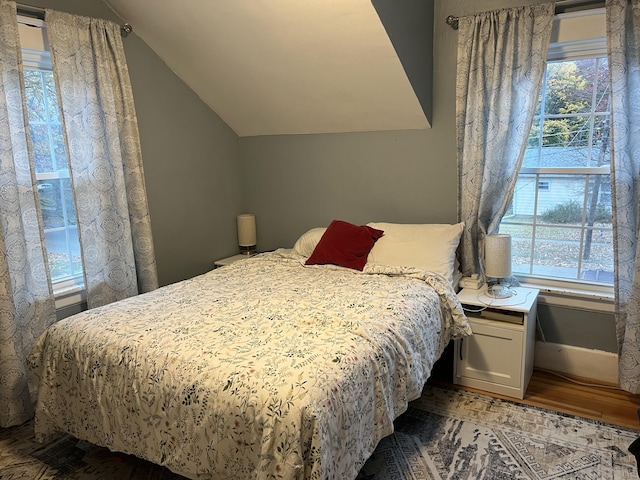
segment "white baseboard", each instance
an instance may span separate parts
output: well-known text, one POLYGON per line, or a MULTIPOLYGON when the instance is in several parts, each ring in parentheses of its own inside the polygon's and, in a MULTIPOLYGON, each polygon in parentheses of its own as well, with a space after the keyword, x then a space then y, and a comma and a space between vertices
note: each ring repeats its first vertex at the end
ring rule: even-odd
POLYGON ((536 341, 534 361, 534 367, 544 369, 618 385, 618 355, 614 353, 566 345, 536 341))

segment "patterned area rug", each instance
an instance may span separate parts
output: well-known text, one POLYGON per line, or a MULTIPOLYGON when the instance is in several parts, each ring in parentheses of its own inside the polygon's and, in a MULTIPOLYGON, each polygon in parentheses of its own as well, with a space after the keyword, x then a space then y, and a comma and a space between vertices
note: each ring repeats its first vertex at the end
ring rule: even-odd
POLYGON ((488 396, 428 386, 407 412, 397 419, 395 433, 381 441, 373 455, 361 470, 358 480, 431 480, 452 479, 485 480, 524 479, 538 480, 547 479, 585 479, 601 480, 638 479, 635 458, 626 449, 639 436, 640 432, 498 399, 488 396))
MULTIPOLYGON (((382 440, 358 476, 358 480, 439 480, 443 479, 488 480, 518 479, 605 480, 638 479, 635 459, 626 449, 639 436, 640 432, 471 393, 427 385, 421 398, 411 403, 410 409, 396 421, 396 433, 382 440)), ((42 445, 34 441, 31 422, 21 426, 0 430, 0 480, 28 479, 33 480, 55 479, 108 480, 177 480, 183 478, 161 467, 127 455, 116 454, 65 435, 50 443, 42 445)))

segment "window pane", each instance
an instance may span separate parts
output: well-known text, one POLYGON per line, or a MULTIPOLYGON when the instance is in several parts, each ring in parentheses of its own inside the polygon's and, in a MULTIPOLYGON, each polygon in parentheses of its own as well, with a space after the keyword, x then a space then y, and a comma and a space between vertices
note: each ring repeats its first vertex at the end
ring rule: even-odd
POLYGON ((82 273, 82 269, 74 203, 69 179, 42 180, 38 181, 38 191, 45 234, 45 238, 52 280, 58 280, 82 273))
POLYGON ((500 228, 500 233, 510 234, 512 238, 512 273, 517 274, 530 274, 531 262, 531 242, 533 227, 525 225, 515 225, 503 223, 500 228))
POLYGON ((55 124, 51 126, 52 143, 54 154, 54 171, 64 171, 68 170, 68 163, 62 128, 61 124, 55 124))
MULTIPOLYGON (((591 129, 591 116, 577 116, 575 117, 568 117, 562 120, 567 126, 569 130, 569 136, 565 145, 570 148, 588 147, 590 144, 590 139, 592 134, 591 129)), ((588 159, 589 157, 587 153, 583 156, 588 159)))
POLYGON ((534 118, 531 129, 527 144, 527 150, 532 152, 536 152, 540 144, 540 134, 541 136, 540 127, 540 118, 534 118))
POLYGON ((588 141, 590 137, 590 116, 578 115, 580 116, 569 116, 548 118, 543 121, 543 146, 576 148, 588 145, 588 141))
POLYGON ((592 149, 591 166, 600 166, 610 164, 610 133, 609 116, 600 116, 602 115, 594 117, 594 128, 592 144, 592 149))
POLYGON ((532 217, 526 222, 531 224, 533 215, 535 214, 536 190, 536 174, 521 174, 518 178, 515 188, 510 211, 510 215, 517 217, 517 222, 522 222, 525 217, 532 217))
POLYGON ((37 185, 43 220, 44 229, 64 227, 71 225, 76 225, 76 216, 75 205, 71 188, 70 180, 67 178, 60 179, 38 180, 37 185))
POLYGON ((43 225, 45 229, 65 227, 65 220, 62 199, 60 180, 41 180, 37 182, 37 188, 39 196, 43 225))
POLYGON ((589 148, 584 146, 579 147, 571 146, 556 145, 554 146, 546 146, 540 149, 540 159, 538 167, 545 168, 587 167, 590 160, 591 152, 589 148))
POLYGON ((53 164, 53 160, 49 135, 49 127, 45 124, 38 124, 30 123, 30 133, 35 163, 36 173, 54 172, 53 164))
POLYGON ((610 175, 577 175, 521 174, 516 184, 516 189, 511 205, 501 224, 500 232, 512 234, 512 269, 515 274, 526 274, 612 284, 613 258, 611 201, 610 175), (533 214, 537 207, 537 215, 533 214), (532 242, 534 246, 532 255, 532 242))
POLYGON ((47 122, 47 115, 45 99, 42 84, 42 79, 41 72, 36 70, 25 70, 24 76, 25 82, 25 86, 27 97, 27 109, 29 122, 47 122))
POLYGON ((31 137, 37 173, 53 172, 67 169, 68 165, 61 124, 55 83, 52 72, 39 70, 25 70, 25 80, 31 137))
POLYGON ((612 220, 611 197, 611 188, 610 175, 591 175, 589 178, 589 194, 587 203, 586 220, 588 226, 596 225, 606 228, 611 228, 612 220))
POLYGON ((71 186, 71 182, 69 178, 61 179, 62 191, 62 200, 65 206, 65 215, 66 225, 71 226, 77 225, 76 211, 75 207, 75 203, 71 186))
POLYGON ((82 274, 82 269, 74 200, 68 175, 68 159, 60 119, 56 88, 52 73, 48 71, 26 69, 25 74, 26 91, 29 116, 29 126, 36 170, 37 186, 50 270, 53 282, 62 281, 82 274))
MULTIPOLYGON (((587 131, 577 132, 565 131, 566 135, 562 138, 567 142, 563 144, 547 144, 539 148, 534 146, 526 148, 522 168, 580 168, 601 166, 610 162, 607 134, 604 133, 608 128, 608 119, 601 117, 595 117, 594 122, 593 136, 590 140, 590 125, 586 125, 587 131), (607 148, 603 148, 602 140, 607 139, 607 148)), ((552 135, 557 138, 558 132, 546 135, 552 135)))
POLYGON ((570 224, 579 226, 583 220, 584 202, 586 175, 571 175, 561 174, 557 175, 545 174, 539 176, 539 181, 544 181, 549 183, 550 188, 547 190, 538 190, 538 209, 539 221, 548 224, 552 224, 565 225, 570 224))
POLYGON ((585 231, 584 248, 581 272, 581 280, 613 284, 614 276, 613 261, 613 257, 611 253, 613 251, 612 232, 608 224, 609 229, 605 228, 599 228, 589 229, 585 231))
POLYGON ((516 274, 561 278, 566 280, 612 283, 613 247, 611 237, 611 188, 609 175, 594 174, 584 169, 610 165, 610 120, 609 75, 607 58, 594 56, 589 58, 554 61, 548 63, 526 148, 522 167, 529 169, 530 174, 519 174, 511 204, 500 226, 500 232, 512 234, 512 271, 516 274), (556 169, 557 173, 552 174, 541 169, 556 169))
POLYGON ((544 98, 545 106, 544 110, 546 114, 563 115, 573 113, 581 113, 591 111, 594 83, 595 59, 585 59, 587 60, 551 62, 547 65, 547 84, 544 98))
POLYGON ((46 93, 47 104, 48 122, 60 124, 59 108, 58 103, 57 92, 55 82, 53 75, 51 71, 47 71, 43 73, 42 71, 44 80, 46 93))
POLYGON ((543 95, 541 90, 540 96, 539 94, 538 100, 534 114, 536 118, 539 117, 542 112, 542 99, 543 95))
POLYGON ((536 230, 532 273, 543 276, 577 279, 578 267, 580 252, 580 229, 553 227, 542 227, 538 226, 536 230))
POLYGON ((609 103, 610 79, 609 78, 608 61, 607 57, 598 58, 596 101, 595 99, 596 106, 595 110, 598 112, 609 112, 610 108, 609 103))
POLYGON ((77 229, 74 227, 67 230, 63 229, 50 230, 45 233, 45 238, 47 249, 49 266, 51 275, 53 281, 71 277, 82 273, 82 268, 78 238, 77 229))

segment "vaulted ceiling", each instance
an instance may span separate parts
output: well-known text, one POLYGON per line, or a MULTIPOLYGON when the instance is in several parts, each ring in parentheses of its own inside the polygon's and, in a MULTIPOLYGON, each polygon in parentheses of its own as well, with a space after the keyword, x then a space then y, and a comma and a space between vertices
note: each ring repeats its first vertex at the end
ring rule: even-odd
POLYGON ((429 123, 399 58, 371 0, 183 0, 179 2, 167 0, 103 0, 121 18, 132 25, 136 34, 213 110, 240 136, 348 132, 429 128, 429 123))

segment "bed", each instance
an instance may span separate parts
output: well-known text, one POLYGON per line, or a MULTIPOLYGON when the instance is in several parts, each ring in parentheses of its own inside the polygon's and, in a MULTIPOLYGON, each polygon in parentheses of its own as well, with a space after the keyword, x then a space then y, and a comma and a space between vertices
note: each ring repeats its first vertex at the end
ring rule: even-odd
POLYGON ((75 315, 53 325, 40 337, 28 360, 40 381, 35 421, 36 440, 45 441, 62 432, 115 451, 135 455, 190 478, 240 479, 353 479, 383 437, 393 432, 393 420, 407 409, 408 402, 419 397, 434 364, 452 338, 472 333, 455 295, 452 277, 416 266, 398 265, 372 261, 371 248, 362 270, 331 264, 309 262, 327 232, 313 229, 300 237, 293 248, 268 252, 141 295, 75 315))

